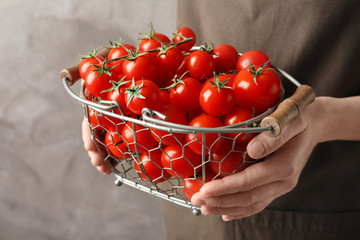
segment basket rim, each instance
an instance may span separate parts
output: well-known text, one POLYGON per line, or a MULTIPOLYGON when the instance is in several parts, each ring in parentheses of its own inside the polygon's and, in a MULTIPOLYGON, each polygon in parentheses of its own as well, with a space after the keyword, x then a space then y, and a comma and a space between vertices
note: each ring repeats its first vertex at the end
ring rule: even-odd
POLYGON ((145 127, 152 128, 175 133, 256 133, 271 130, 271 126, 263 127, 250 127, 251 124, 259 122, 265 117, 271 114, 275 110, 277 106, 283 99, 283 90, 282 92, 282 96, 277 104, 263 113, 245 121, 232 125, 213 128, 198 127, 168 122, 165 120, 158 119, 151 116, 161 116, 162 114, 154 110, 144 108, 142 112, 142 120, 127 116, 118 114, 112 111, 120 107, 117 101, 102 101, 98 103, 87 100, 83 95, 83 91, 85 86, 83 79, 81 82, 80 96, 76 95, 71 88, 69 80, 65 77, 63 79, 63 84, 69 95, 81 103, 86 106, 84 114, 87 118, 87 106, 103 115, 105 115, 119 119, 125 122, 130 122, 141 125, 145 127))

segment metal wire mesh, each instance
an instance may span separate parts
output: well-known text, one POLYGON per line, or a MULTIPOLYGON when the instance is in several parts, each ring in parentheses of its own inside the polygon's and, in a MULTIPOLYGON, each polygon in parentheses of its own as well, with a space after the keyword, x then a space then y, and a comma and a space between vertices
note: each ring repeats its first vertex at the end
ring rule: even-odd
MULTIPOLYGON (((257 117, 230 127, 212 128, 198 128, 170 123, 155 117, 162 114, 144 108, 142 119, 131 118, 114 112, 120 107, 114 102, 94 103, 85 99, 83 95, 84 85, 79 96, 75 96, 82 102, 84 113, 89 125, 93 141, 108 167, 112 169, 115 176, 117 185, 125 184, 183 206, 194 209, 194 214, 199 214, 199 208, 191 204, 190 199, 193 193, 194 186, 199 188, 205 183, 240 171, 257 162, 246 154, 246 144, 240 143, 242 139, 251 134, 268 130, 268 128, 253 127, 265 116, 271 113, 272 109, 257 117), (163 143, 165 139, 170 140, 178 147, 179 153, 176 157, 168 155, 166 151, 167 146, 163 143), (191 159, 195 154, 189 151, 191 145, 200 146, 202 153, 197 160, 191 159), (180 163, 192 172, 184 175, 176 165, 180 163), (164 166, 161 161, 162 154, 170 160, 170 165, 164 166), (184 135, 193 135, 193 141, 184 141, 184 135), (141 141, 145 138, 152 139, 152 141, 141 141)), ((64 79, 64 84, 70 92, 71 90, 64 79)))

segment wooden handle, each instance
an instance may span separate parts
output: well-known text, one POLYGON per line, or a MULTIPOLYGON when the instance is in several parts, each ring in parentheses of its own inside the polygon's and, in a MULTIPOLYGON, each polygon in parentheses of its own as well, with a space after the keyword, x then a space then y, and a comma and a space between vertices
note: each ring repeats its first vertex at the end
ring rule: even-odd
MULTIPOLYGON (((73 85, 76 81, 80 79, 79 69, 79 65, 81 64, 77 64, 77 65, 67 68, 61 70, 60 73, 60 78, 62 79, 65 77, 70 80, 71 84, 69 85, 73 85)), ((109 48, 105 48, 97 55, 99 55, 105 58, 108 54, 110 50, 109 48)))
POLYGON ((271 126, 272 130, 265 132, 268 136, 275 137, 279 135, 284 127, 293 120, 297 118, 303 108, 314 101, 316 96, 314 90, 310 86, 306 85, 300 85, 296 90, 294 94, 290 97, 281 102, 275 111, 270 115, 264 118, 261 122, 261 127, 271 126))

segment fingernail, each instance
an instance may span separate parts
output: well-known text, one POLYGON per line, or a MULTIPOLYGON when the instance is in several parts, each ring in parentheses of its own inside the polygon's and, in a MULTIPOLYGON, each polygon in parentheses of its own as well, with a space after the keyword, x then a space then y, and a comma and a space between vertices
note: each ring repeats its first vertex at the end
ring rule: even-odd
POLYGON ((248 153, 251 158, 255 158, 256 159, 262 157, 265 151, 264 145, 259 141, 257 141, 249 143, 248 149, 248 153))
POLYGON ((228 222, 226 221, 231 221, 233 218, 227 215, 222 215, 222 220, 228 222))

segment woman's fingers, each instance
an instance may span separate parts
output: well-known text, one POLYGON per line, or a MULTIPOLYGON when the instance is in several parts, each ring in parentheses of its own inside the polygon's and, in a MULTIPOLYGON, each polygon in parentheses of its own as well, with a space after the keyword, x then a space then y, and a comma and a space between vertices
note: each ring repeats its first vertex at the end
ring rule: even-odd
POLYGON ((222 219, 225 221, 231 221, 229 220, 239 219, 251 216, 256 214, 264 210, 274 199, 269 199, 266 201, 264 201, 256 203, 255 205, 250 208, 249 207, 245 208, 239 208, 234 210, 236 211, 231 212, 228 214, 224 214, 222 215, 222 219))
MULTIPOLYGON (((204 200, 204 198, 220 196, 227 194, 231 194, 235 193, 248 191, 275 181, 280 181, 288 177, 290 169, 284 166, 284 162, 276 157, 271 156, 267 160, 252 165, 240 172, 223 178, 221 179, 212 181, 207 183, 201 188, 200 192, 193 197, 194 204, 197 205, 198 201, 196 200, 204 200)), ((287 163, 288 167, 291 163, 287 163)))
MULTIPOLYGON (((222 179, 211 181, 203 186, 198 193, 194 194, 191 200, 192 204, 197 205, 208 205, 212 207, 217 207, 222 208, 238 206, 248 206, 254 203, 269 197, 279 196, 288 192, 295 187, 298 179, 298 173, 293 169, 301 169, 301 168, 289 166, 284 168, 284 162, 278 160, 277 156, 272 156, 272 157, 263 162, 252 165, 243 171, 226 177, 222 179)), ((293 164, 289 161, 288 165, 293 164)))
POLYGON ((92 141, 91 134, 87 120, 84 118, 82 122, 82 137, 84 145, 85 150, 90 151, 97 151, 96 147, 92 141))
POLYGON ((95 145, 92 140, 91 135, 91 134, 87 120, 84 118, 82 122, 82 137, 84 145, 85 150, 87 150, 93 166, 97 167, 97 170, 102 173, 107 175, 111 173, 112 171, 106 164, 104 160, 99 153, 95 145))
POLYGON ((85 150, 87 150, 93 166, 100 166, 104 164, 104 160, 103 159, 98 152, 96 147, 91 138, 91 134, 90 131, 89 126, 85 118, 84 118, 82 122, 82 137, 84 145, 85 150))
POLYGON ((90 158, 91 162, 93 166, 100 166, 104 164, 105 163, 104 160, 97 151, 88 151, 88 154, 90 158))
POLYGON ((297 180, 286 180, 282 181, 275 181, 258 187, 247 191, 221 195, 222 196, 215 196, 202 198, 200 193, 195 193, 192 199, 192 203, 196 205, 200 202, 202 214, 207 215, 223 215, 223 220, 226 221, 240 218, 249 216, 258 213, 268 206, 272 201, 280 196, 285 194, 290 191, 295 187, 297 180))
POLYGON ((110 168, 109 169, 105 163, 103 165, 99 166, 97 166, 97 170, 102 173, 106 175, 107 175, 111 174, 112 170, 110 168))
POLYGON ((240 206, 247 207, 267 199, 275 198, 288 192, 292 187, 285 181, 276 181, 256 188, 246 192, 239 192, 232 194, 228 194, 217 197, 210 197, 205 199, 205 204, 210 207, 217 208, 217 207, 222 208, 230 208, 240 206))
POLYGON ((221 215, 223 216, 223 220, 228 221, 228 220, 241 218, 253 215, 258 213, 264 210, 275 198, 267 198, 267 199, 257 202, 249 206, 241 206, 226 208, 215 208, 203 205, 202 207, 201 205, 201 210, 202 214, 207 215, 221 215))
POLYGON ((248 144, 247 148, 247 152, 251 158, 255 159, 259 159, 264 157, 274 152, 286 143, 295 136, 299 134, 305 130, 307 126, 307 121, 305 121, 304 117, 300 115, 300 116, 286 126, 284 128, 280 135, 276 137, 270 137, 263 133, 260 134, 253 138, 248 144))

